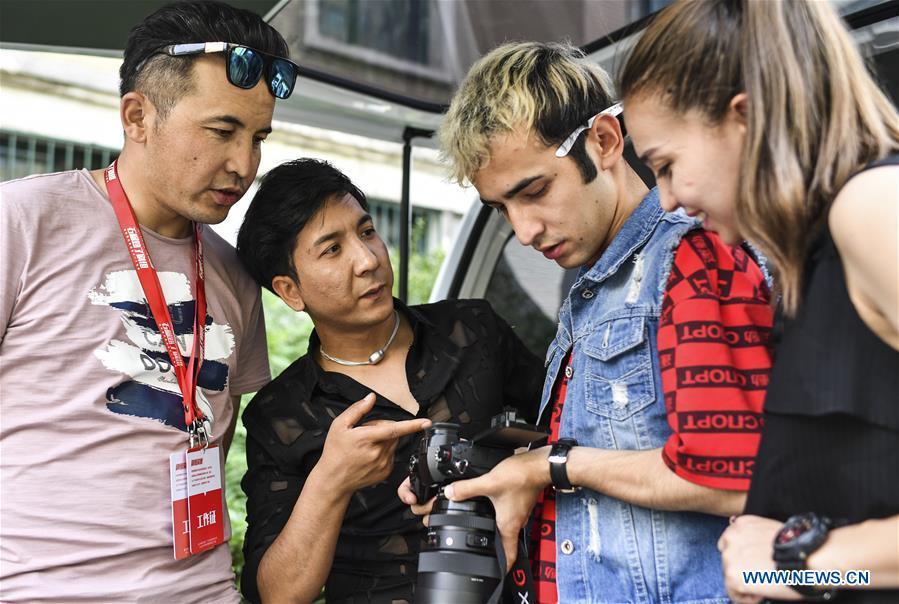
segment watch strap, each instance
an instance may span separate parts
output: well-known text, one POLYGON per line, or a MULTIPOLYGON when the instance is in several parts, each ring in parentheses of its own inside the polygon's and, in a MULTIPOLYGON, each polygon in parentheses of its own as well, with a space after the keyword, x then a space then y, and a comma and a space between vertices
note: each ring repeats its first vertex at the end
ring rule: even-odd
MULTIPOLYGON (((819 527, 823 528, 823 533, 818 541, 805 550, 789 552, 778 551, 776 546, 774 557, 777 570, 788 571, 802 571, 807 570, 807 557, 818 549, 826 540, 827 534, 834 524, 830 519, 816 514, 809 514, 793 516, 785 523, 784 528, 796 519, 800 519, 804 516, 813 517, 819 527)), ((838 591, 832 587, 820 587, 808 585, 790 584, 791 588, 807 600, 818 601, 830 601, 836 598, 838 591)))
POLYGON ((573 439, 563 438, 552 445, 549 460, 550 477, 553 487, 557 492, 570 493, 577 491, 577 487, 573 486, 568 478, 567 467, 568 455, 572 447, 577 446, 577 441, 573 439))
POLYGON ((837 595, 837 589, 830 587, 816 587, 809 585, 800 585, 794 584, 789 586, 792 589, 804 597, 805 600, 810 601, 831 601, 835 599, 837 595))
MULTIPOLYGON (((831 601, 836 597, 837 593, 836 589, 831 587, 817 587, 809 585, 804 585, 792 584, 788 586, 801 595, 807 600, 818 601, 831 601)), ((778 570, 791 571, 802 571, 807 570, 807 564, 805 560, 784 560, 776 562, 776 566, 778 570)))

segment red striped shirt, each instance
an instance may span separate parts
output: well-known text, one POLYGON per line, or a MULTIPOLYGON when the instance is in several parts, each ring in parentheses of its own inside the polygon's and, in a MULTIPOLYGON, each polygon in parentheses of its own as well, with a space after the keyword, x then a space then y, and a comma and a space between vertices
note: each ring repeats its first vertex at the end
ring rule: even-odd
POLYGON ((769 292, 760 268, 743 248, 724 245, 716 234, 697 229, 682 239, 670 276, 663 303, 657 340, 668 420, 673 433, 663 448, 663 458, 670 468, 686 480, 709 487, 736 490, 748 490, 762 426, 762 409, 772 361, 768 342, 773 321, 769 292))
MULTIPOLYGON (((556 561, 555 518, 556 520, 555 490, 548 486, 538 498, 534 513, 535 521, 532 526, 531 540, 532 572, 535 584, 537 603, 554 603, 558 601, 555 569, 556 561)), ((563 369, 554 387, 552 398, 553 403, 548 444, 554 443, 559 439, 560 421, 569 379, 563 369)), ((570 351, 561 364, 568 368, 571 358, 570 351)))

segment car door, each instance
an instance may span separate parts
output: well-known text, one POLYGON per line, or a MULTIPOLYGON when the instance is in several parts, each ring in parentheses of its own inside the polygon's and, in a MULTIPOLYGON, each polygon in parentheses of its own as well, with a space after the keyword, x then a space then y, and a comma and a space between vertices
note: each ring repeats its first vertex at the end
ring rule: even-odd
POLYGON ((431 295, 432 301, 450 298, 483 298, 488 300, 494 308, 514 329, 532 352, 542 358, 550 341, 555 334, 559 308, 577 273, 576 269, 565 270, 532 248, 520 245, 510 227, 500 214, 480 204, 475 204, 462 222, 456 244, 446 258, 431 295))

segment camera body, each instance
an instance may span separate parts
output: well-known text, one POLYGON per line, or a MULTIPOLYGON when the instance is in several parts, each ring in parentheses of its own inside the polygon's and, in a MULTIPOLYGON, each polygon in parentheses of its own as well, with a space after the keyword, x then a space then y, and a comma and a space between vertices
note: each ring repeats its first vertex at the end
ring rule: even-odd
POLYGON ((491 427, 475 436, 470 441, 459 437, 460 425, 449 423, 438 423, 429 428, 419 443, 418 449, 411 459, 409 472, 412 489, 419 502, 427 501, 437 494, 439 488, 457 480, 473 478, 486 473, 504 459, 512 455, 515 449, 547 438, 548 434, 546 430, 519 420, 515 409, 505 407, 502 412, 491 418, 491 427))
POLYGON ((437 423, 426 431, 410 461, 409 473, 412 489, 420 503, 437 496, 430 518, 427 534, 419 555, 416 603, 421 604, 480 604, 487 601, 502 579, 504 572, 500 567, 496 554, 495 529, 495 513, 489 500, 481 498, 460 502, 449 501, 443 495, 443 487, 457 480, 473 478, 487 473, 501 461, 514 454, 515 449, 545 440, 549 434, 547 430, 519 420, 514 409, 504 408, 503 412, 491 418, 491 427, 469 440, 460 437, 460 426, 449 423, 437 423))

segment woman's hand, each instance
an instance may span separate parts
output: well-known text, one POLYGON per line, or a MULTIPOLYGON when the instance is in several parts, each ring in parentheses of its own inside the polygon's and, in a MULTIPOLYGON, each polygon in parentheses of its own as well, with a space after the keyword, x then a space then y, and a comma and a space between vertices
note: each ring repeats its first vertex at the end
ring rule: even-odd
POLYGON ((721 550, 726 589, 729 597, 739 604, 756 604, 766 598, 789 600, 801 600, 802 596, 788 586, 771 583, 764 584, 758 583, 746 584, 744 573, 751 571, 776 571, 776 566, 773 557, 773 546, 775 538, 784 523, 775 520, 749 515, 734 518, 719 540, 717 549, 721 550))

